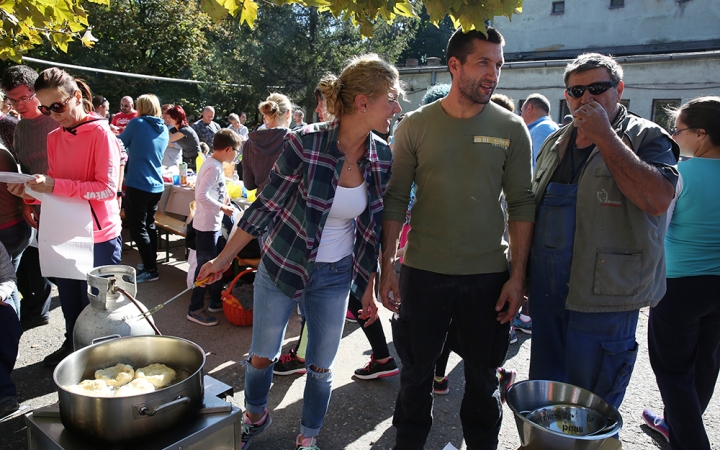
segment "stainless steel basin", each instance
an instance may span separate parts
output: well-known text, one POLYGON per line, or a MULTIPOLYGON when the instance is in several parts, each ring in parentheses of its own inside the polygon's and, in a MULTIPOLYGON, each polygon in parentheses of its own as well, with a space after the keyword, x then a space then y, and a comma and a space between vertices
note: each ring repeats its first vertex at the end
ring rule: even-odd
MULTIPOLYGON (((506 395, 507 403, 513 412, 522 445, 557 450, 598 450, 604 441, 618 433, 622 427, 622 419, 617 409, 590 391, 565 383, 541 380, 529 380, 513 384, 506 395), (593 421, 604 421, 604 426, 587 434, 572 434, 553 429, 552 420, 542 425, 527 418, 532 412, 553 410, 556 405, 566 408, 574 406, 592 411, 593 421)), ((541 414, 537 413, 536 420, 542 422, 538 418, 541 414)), ((587 421, 587 414, 582 418, 587 421)))

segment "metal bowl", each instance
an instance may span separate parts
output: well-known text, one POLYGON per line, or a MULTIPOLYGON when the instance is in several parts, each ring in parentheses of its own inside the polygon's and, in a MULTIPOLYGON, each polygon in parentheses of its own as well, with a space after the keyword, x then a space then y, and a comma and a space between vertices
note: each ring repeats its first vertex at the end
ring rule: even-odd
POLYGON ((541 380, 529 380, 513 384, 508 391, 506 400, 514 415, 522 445, 557 450, 595 450, 600 448, 604 441, 618 433, 622 427, 622 419, 617 409, 590 391, 565 383, 541 380), (547 412, 556 409, 568 411, 568 407, 577 407, 593 411, 593 417, 601 417, 605 422, 603 427, 587 433, 570 434, 555 430, 549 423, 553 421, 547 412), (544 415, 544 424, 539 424, 528 417, 537 412, 533 418, 540 421, 540 417, 544 415))

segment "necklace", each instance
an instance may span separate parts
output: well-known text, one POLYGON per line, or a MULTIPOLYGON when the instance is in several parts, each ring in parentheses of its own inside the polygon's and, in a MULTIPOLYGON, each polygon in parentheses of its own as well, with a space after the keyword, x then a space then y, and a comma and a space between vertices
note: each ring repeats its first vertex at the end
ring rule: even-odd
MULTIPOLYGON (((345 163, 346 161, 347 167, 347 171, 353 170, 352 169, 351 165, 357 165, 358 163, 358 161, 351 162, 346 158, 345 163)), ((341 144, 339 140, 337 140, 337 144, 336 145, 339 151, 340 150, 342 152, 341 148, 341 144)))

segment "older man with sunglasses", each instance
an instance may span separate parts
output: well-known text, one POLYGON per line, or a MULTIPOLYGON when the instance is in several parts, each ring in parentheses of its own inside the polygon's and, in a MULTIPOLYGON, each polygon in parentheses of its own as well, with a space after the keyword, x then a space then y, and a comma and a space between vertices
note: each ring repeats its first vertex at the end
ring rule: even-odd
POLYGON ((593 391, 615 406, 620 407, 636 359, 638 347, 635 338, 639 308, 657 305, 665 291, 664 237, 666 226, 666 212, 673 198, 678 176, 676 168, 678 148, 667 132, 657 125, 630 112, 620 102, 624 88, 622 67, 611 58, 597 53, 587 53, 580 56, 566 66, 564 77, 566 98, 573 117, 572 123, 549 136, 540 150, 533 186, 538 206, 529 264, 529 298, 533 319, 533 340, 531 350, 530 378, 566 382, 593 391))

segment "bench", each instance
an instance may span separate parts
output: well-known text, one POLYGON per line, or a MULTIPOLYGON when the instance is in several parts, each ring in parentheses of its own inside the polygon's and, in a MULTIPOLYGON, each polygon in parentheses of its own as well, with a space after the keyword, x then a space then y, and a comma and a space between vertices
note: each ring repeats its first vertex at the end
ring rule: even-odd
POLYGON ((165 251, 166 255, 164 259, 156 261, 159 263, 163 263, 169 261, 169 255, 170 245, 169 234, 177 235, 182 237, 186 237, 185 226, 185 222, 164 214, 158 211, 155 215, 155 224, 158 234, 158 238, 162 237, 163 231, 165 236, 165 251))

